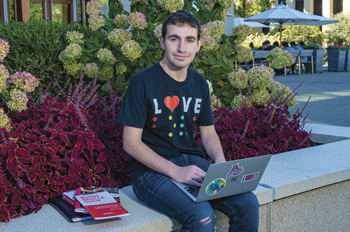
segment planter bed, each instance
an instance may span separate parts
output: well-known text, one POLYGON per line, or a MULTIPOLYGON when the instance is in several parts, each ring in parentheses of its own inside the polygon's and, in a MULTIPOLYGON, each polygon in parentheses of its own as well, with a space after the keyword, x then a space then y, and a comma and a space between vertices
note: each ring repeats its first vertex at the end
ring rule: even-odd
MULTIPOLYGON (((339 127, 314 124, 306 124, 305 129, 312 130, 313 140, 317 143, 327 143, 323 145, 278 154, 273 156, 261 181, 262 185, 255 190, 260 204, 260 224, 259 231, 346 231, 350 226, 348 215, 350 208, 349 200, 350 194, 348 190, 350 186, 350 160, 349 156, 350 144, 350 128, 339 127)), ((113 219, 102 221, 87 221, 75 223, 71 223, 58 211, 49 205, 45 205, 38 213, 14 219, 7 223, 0 223, 0 230, 5 231, 39 231, 48 230, 52 232, 61 231, 74 231, 78 232, 99 231, 167 231, 179 230, 180 226, 177 222, 147 207, 136 198, 130 186, 121 189, 121 201, 124 207, 129 210, 130 216, 119 219, 113 219)), ((226 217, 217 211, 217 231, 226 231, 228 226, 226 217)))

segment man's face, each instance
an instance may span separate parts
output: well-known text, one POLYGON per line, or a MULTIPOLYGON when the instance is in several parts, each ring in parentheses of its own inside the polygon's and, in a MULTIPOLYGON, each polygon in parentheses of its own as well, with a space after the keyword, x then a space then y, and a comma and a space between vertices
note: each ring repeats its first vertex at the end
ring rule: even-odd
POLYGON ((192 27, 187 24, 181 26, 173 25, 172 24, 167 26, 167 31, 166 38, 161 37, 160 43, 162 48, 166 52, 164 57, 163 62, 165 62, 169 69, 176 71, 186 68, 186 70, 194 59, 196 54, 199 50, 202 44, 202 40, 197 41, 197 29, 192 27))

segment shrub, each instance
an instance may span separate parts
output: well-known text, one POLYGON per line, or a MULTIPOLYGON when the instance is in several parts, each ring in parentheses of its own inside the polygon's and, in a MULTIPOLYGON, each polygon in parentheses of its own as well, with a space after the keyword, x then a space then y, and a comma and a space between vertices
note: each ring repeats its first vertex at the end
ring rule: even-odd
POLYGON ((337 23, 332 24, 328 25, 328 29, 325 32, 327 43, 343 45, 350 45, 350 14, 348 13, 342 13, 342 12, 335 15, 334 16, 335 20, 336 19, 340 21, 337 23))
POLYGON ((253 54, 252 50, 248 48, 241 45, 237 45, 239 46, 236 46, 236 52, 237 52, 234 58, 234 61, 236 61, 240 63, 242 63, 246 61, 250 61, 253 60, 253 54))
MULTIPOLYGON (((305 41, 305 44, 312 43, 322 43, 324 38, 324 35, 321 30, 319 26, 308 26, 294 25, 291 25, 287 26, 283 26, 282 41, 285 41, 289 43, 293 41, 297 43, 301 41, 305 41)), ((277 34, 275 35, 279 35, 279 27, 278 27, 271 32, 277 34)))
POLYGON ((82 88, 82 82, 79 82, 74 90, 70 87, 69 94, 65 94, 65 101, 46 96, 42 102, 37 104, 31 102, 27 111, 15 112, 11 115, 13 129, 9 131, 0 128, 0 138, 3 142, 0 146, 0 182, 4 184, 0 188, 0 221, 6 220, 40 210, 43 204, 46 204, 49 197, 53 197, 61 194, 65 191, 74 189, 80 186, 102 186, 121 187, 130 184, 128 169, 126 167, 126 154, 121 146, 122 125, 116 124, 116 117, 120 104, 120 94, 111 95, 109 99, 100 99, 96 93, 96 85, 90 85, 86 88, 82 88))
POLYGON ((306 49, 322 49, 323 48, 320 44, 316 43, 311 43, 304 45, 303 48, 306 49))
MULTIPOLYGON (((0 64, 0 106, 3 105, 9 110, 16 111, 24 111, 27 107, 27 103, 28 99, 27 94, 29 94, 35 90, 39 83, 38 79, 30 73, 26 72, 16 72, 12 76, 3 64, 0 64)), ((10 120, 5 113, 4 108, 0 108, 0 128, 5 128, 9 131, 11 129, 10 120)), ((7 55, 10 49, 10 46, 8 42, 0 38, 0 62, 2 62, 7 55)))
POLYGON ((260 33, 262 34, 255 33, 257 34, 252 34, 248 36, 244 42, 242 44, 243 46, 248 47, 249 47, 249 43, 253 43, 256 49, 262 47, 263 42, 267 40, 269 40, 271 44, 275 41, 279 41, 279 36, 278 38, 277 34, 273 35, 269 33, 268 34, 260 33))
POLYGON ((283 50, 280 48, 277 47, 273 49, 272 50, 268 55, 266 59, 270 64, 271 62, 271 67, 275 69, 281 69, 285 67, 288 67, 294 64, 295 62, 294 58, 292 55, 292 54, 285 50, 283 50))
MULTIPOLYGON (((288 103, 281 105, 279 102, 281 95, 285 94, 284 89, 264 106, 255 106, 248 103, 250 102, 244 102, 243 106, 238 110, 229 110, 225 107, 218 107, 213 111, 215 128, 220 138, 222 147, 225 155, 226 160, 230 160, 239 159, 269 154, 275 154, 303 148, 315 145, 310 138, 310 134, 303 129, 305 120, 301 121, 301 117, 303 110, 298 110, 293 113, 289 112, 288 103)), ((197 136, 197 141, 201 144, 200 138, 197 136)))
MULTIPOLYGON (((65 191, 74 189, 79 186, 110 186, 119 188, 130 184, 130 176, 126 161, 127 157, 122 145, 122 125, 115 123, 121 104, 121 93, 110 90, 110 95, 100 98, 96 92, 97 86, 94 82, 84 88, 81 81, 74 86, 68 83, 60 89, 58 96, 63 95, 64 101, 43 94, 38 103, 31 101, 26 111, 11 113, 12 123, 12 131, 0 129, 0 182, 4 184, 0 188, 0 221, 6 220, 40 210, 43 204, 47 203, 48 198, 56 196, 65 191)), ((312 144, 309 133, 302 130, 302 124, 300 120, 301 112, 289 113, 287 103, 292 100, 294 95, 285 93, 285 87, 279 93, 275 93, 275 97, 264 106, 254 106, 245 101, 234 110, 229 110, 225 107, 216 107, 213 113, 215 126, 220 138, 227 159, 235 159, 261 155, 269 153, 273 154, 305 147, 312 144)), ((262 86, 268 84, 261 80, 255 80, 262 86)), ((245 96, 248 100, 250 91, 245 96)))
MULTIPOLYGON (((49 22, 41 20, 30 20, 26 23, 22 22, 13 22, 9 24, 0 21, 0 32, 1 38, 9 42, 11 46, 9 56, 4 60, 4 64, 11 74, 18 71, 25 71, 29 72, 39 79, 40 83, 39 87, 46 89, 46 88, 52 80, 56 80, 63 85, 67 78, 62 65, 58 58, 59 53, 62 51, 67 44, 65 37, 68 31, 78 30, 90 37, 91 31, 86 26, 71 24, 49 22)), ((55 89, 50 89, 53 94, 55 89)))
POLYGON ((238 44, 240 44, 245 41, 248 36, 253 33, 253 28, 250 27, 246 25, 242 24, 240 25, 232 28, 233 41, 237 43, 238 44))
POLYGON ((295 103, 294 94, 287 88, 283 85, 273 80, 273 77, 275 73, 273 69, 265 66, 256 66, 247 71, 239 69, 228 74, 226 78, 222 80, 220 80, 218 84, 223 85, 219 92, 214 90, 214 94, 219 98, 222 105, 229 108, 229 109, 240 108, 243 98, 246 98, 245 101, 249 101, 251 104, 258 105, 265 105, 269 101, 273 99, 281 90, 285 88, 284 94, 282 96, 282 100, 278 103, 283 104, 288 104, 291 106, 295 103), (284 101, 289 96, 292 98, 288 101, 284 101))

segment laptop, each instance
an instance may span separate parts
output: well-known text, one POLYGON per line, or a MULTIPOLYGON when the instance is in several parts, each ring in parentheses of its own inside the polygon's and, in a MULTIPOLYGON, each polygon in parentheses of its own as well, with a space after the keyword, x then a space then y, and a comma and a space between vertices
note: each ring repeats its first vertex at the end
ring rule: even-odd
POLYGON ((256 189, 263 174, 269 162, 271 155, 265 155, 261 156, 229 161, 223 163, 211 164, 208 169, 205 177, 202 183, 201 187, 189 185, 172 180, 176 186, 177 186, 190 198, 195 202, 206 201, 253 191, 256 189))

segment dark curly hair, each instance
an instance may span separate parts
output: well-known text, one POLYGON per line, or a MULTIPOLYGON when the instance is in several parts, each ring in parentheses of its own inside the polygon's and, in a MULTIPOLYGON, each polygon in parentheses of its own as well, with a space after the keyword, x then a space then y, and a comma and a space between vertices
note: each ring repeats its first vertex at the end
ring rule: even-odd
POLYGON ((201 35, 201 28, 200 24, 198 20, 191 12, 183 10, 179 10, 175 12, 174 12, 166 18, 164 22, 163 21, 162 33, 162 37, 165 38, 167 31, 167 26, 171 24, 173 25, 177 25, 182 26, 186 24, 190 25, 192 27, 197 29, 197 40, 199 40, 201 35))

